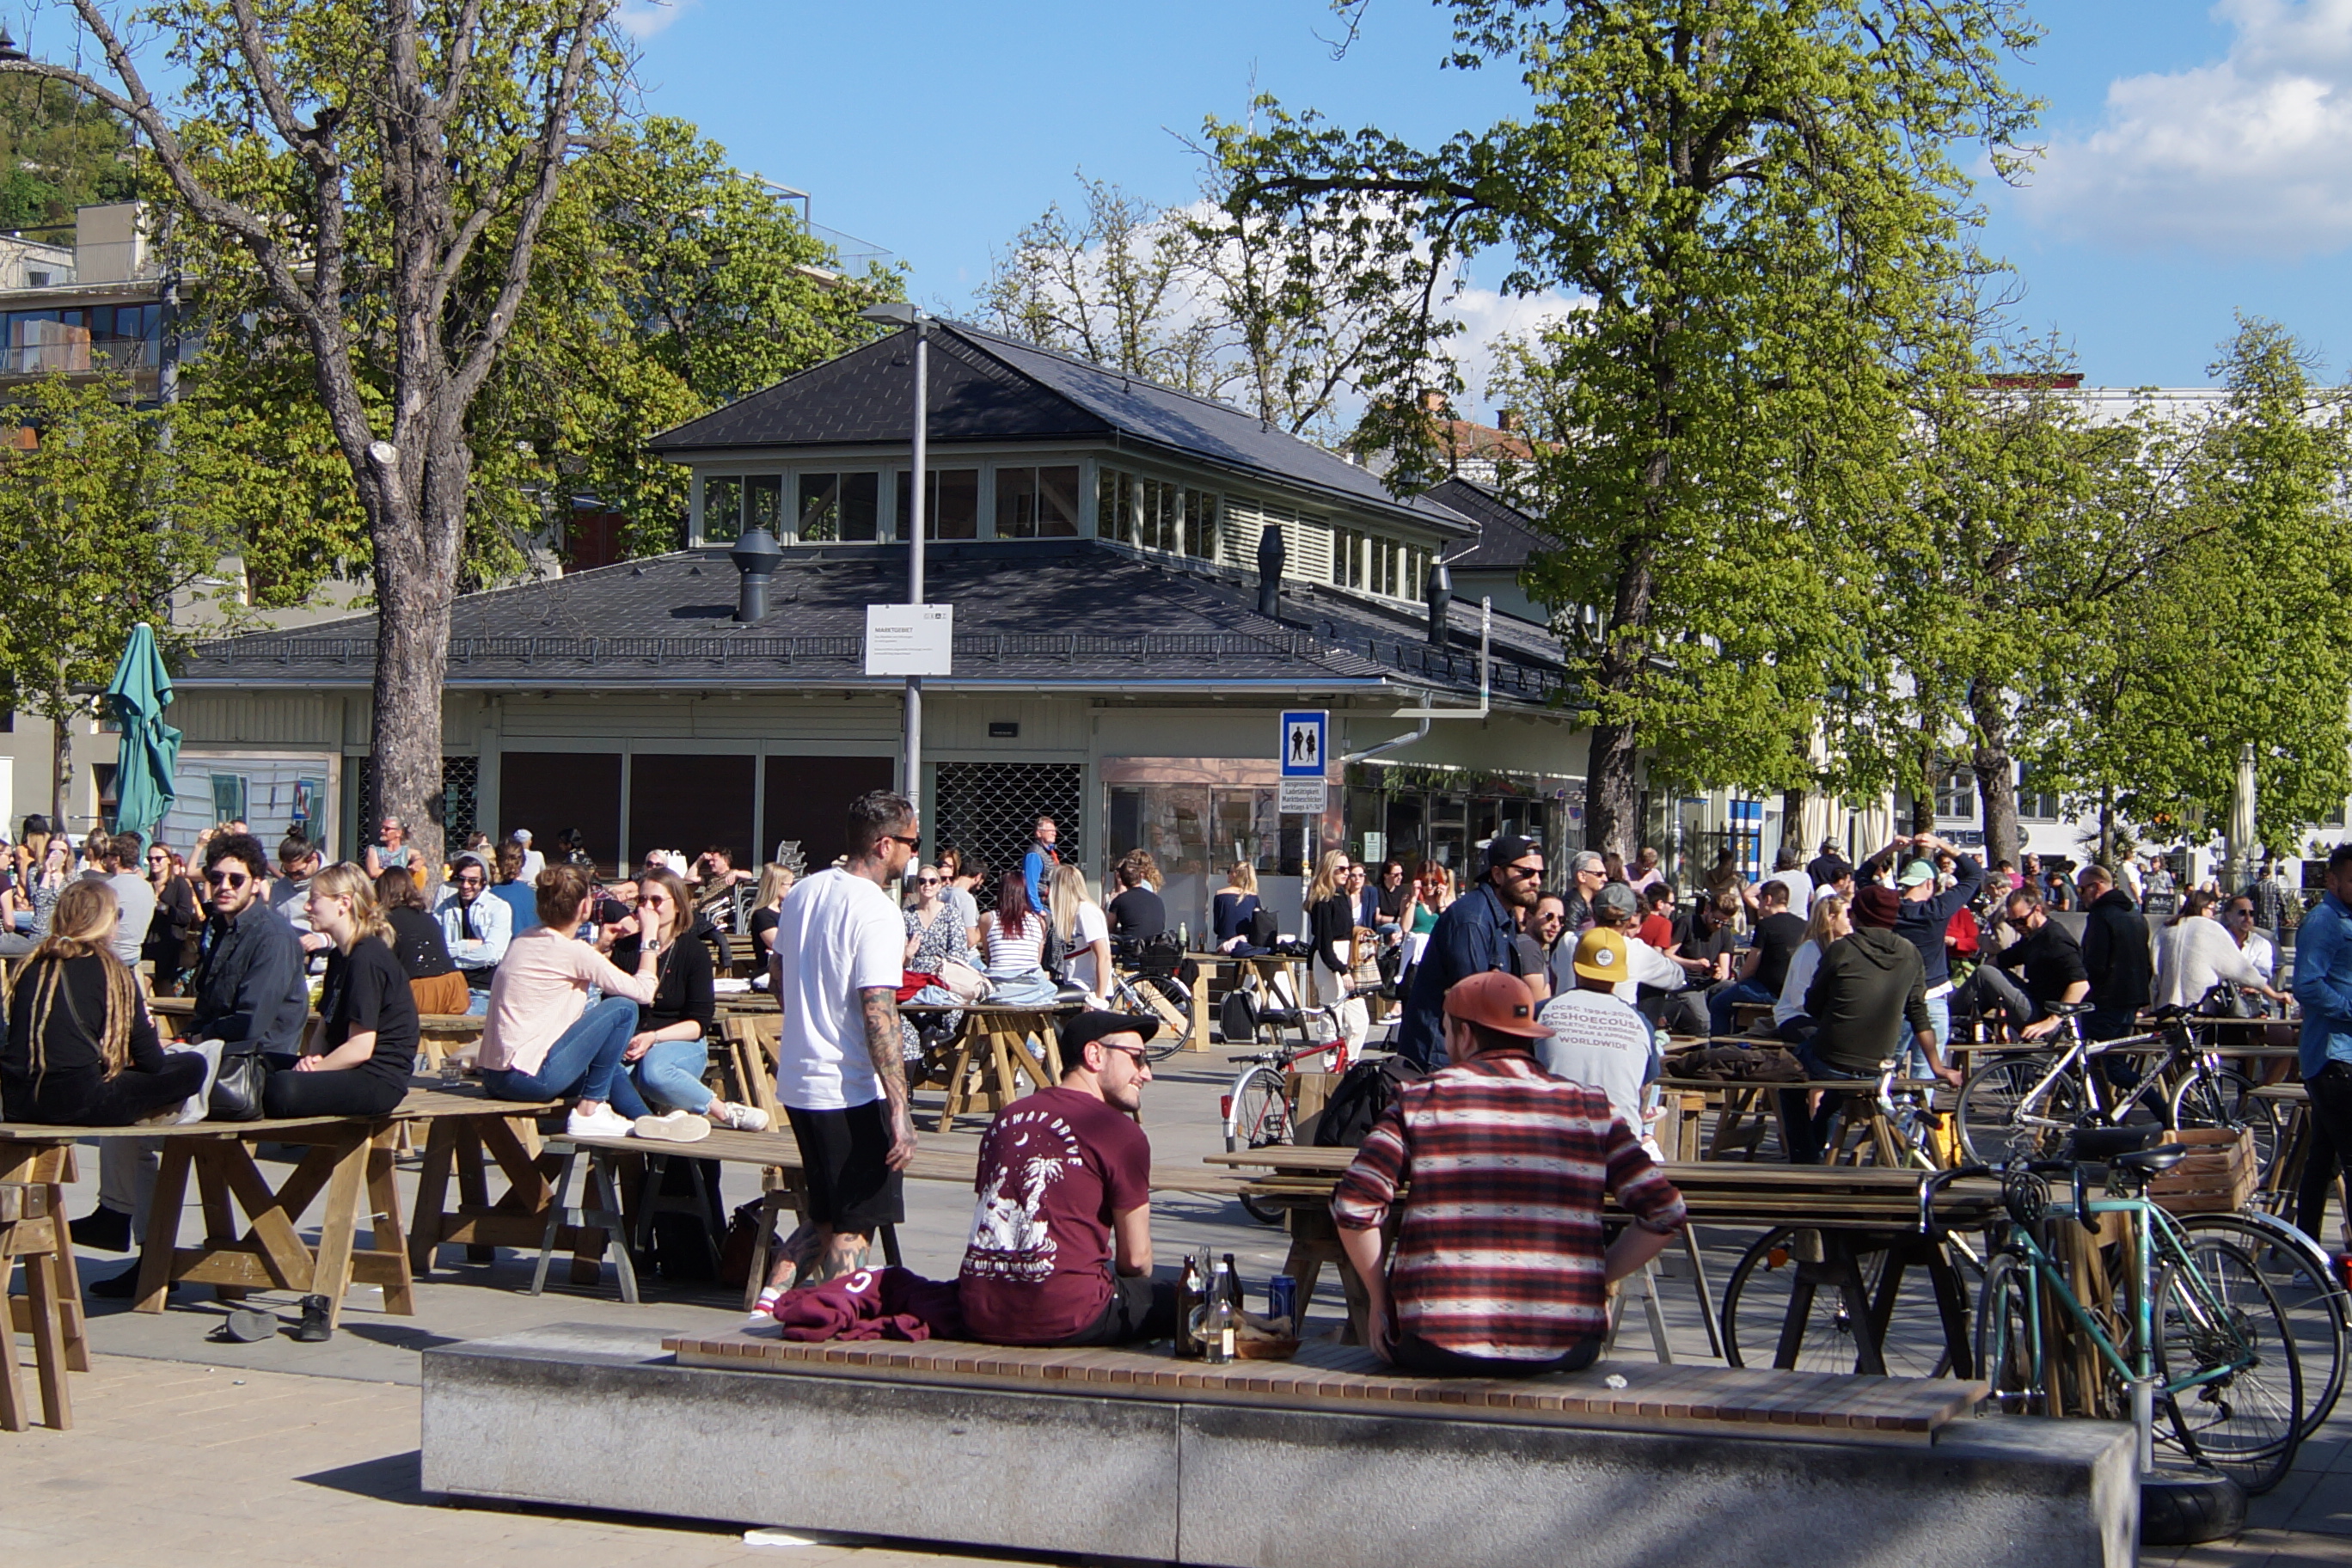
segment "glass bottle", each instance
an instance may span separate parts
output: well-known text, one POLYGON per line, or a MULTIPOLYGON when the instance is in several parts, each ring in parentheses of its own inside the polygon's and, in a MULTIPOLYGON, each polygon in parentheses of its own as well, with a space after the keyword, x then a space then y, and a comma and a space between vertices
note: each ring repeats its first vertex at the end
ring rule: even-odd
POLYGON ((1203 1279, 1198 1260, 1187 1253, 1178 1289, 1175 1352, 1180 1357, 1196 1358, 1202 1352, 1195 1330, 1194 1319, 1203 1304, 1203 1279))
POLYGON ((1197 1333, 1204 1359, 1211 1363, 1226 1363, 1235 1359, 1239 1315, 1232 1299, 1232 1273, 1222 1261, 1209 1287, 1197 1333))

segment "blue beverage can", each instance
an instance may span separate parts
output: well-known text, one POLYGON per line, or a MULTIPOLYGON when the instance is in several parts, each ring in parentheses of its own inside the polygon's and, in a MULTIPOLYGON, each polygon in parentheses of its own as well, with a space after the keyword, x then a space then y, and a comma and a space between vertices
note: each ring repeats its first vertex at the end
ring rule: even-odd
POLYGON ((1294 1277, 1286 1274, 1276 1274, 1268 1280, 1268 1317, 1291 1320, 1292 1332, 1297 1333, 1297 1284, 1294 1277))

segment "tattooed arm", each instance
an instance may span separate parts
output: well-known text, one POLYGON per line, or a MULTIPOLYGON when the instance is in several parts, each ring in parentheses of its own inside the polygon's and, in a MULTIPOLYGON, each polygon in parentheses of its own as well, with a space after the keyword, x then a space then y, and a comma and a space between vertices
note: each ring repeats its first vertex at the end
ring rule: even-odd
POLYGON ((910 1159, 916 1145, 902 1053, 899 1018, 894 988, 877 987, 864 988, 859 993, 866 1044, 877 1076, 884 1090, 893 1138, 887 1163, 892 1170, 903 1170, 910 1159))

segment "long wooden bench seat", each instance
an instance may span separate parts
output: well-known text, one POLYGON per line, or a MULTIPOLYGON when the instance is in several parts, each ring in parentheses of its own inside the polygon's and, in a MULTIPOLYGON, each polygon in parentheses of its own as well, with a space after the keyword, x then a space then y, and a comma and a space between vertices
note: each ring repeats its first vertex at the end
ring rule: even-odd
POLYGON ((742 1335, 695 1337, 565 1323, 502 1340, 428 1348, 423 1355, 422 1485, 448 1494, 1034 1552, 1249 1568, 1637 1568, 1736 1560, 1744 1568, 2122 1568, 2135 1557, 2138 1494, 2134 1438, 2122 1424, 1969 1416, 1977 1384, 1615 1363, 1531 1381, 1400 1378, 1339 1347, 1316 1346, 1298 1361, 1212 1369, 1145 1350, 1052 1352, 946 1343, 788 1345, 742 1335))

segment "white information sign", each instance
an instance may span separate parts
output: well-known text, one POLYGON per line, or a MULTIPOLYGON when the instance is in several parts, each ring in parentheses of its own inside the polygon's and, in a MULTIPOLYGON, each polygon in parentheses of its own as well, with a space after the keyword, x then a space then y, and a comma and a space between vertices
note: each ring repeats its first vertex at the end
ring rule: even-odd
POLYGON ((1282 779, 1325 778, 1328 720, 1327 710, 1291 710, 1281 715, 1281 741, 1278 757, 1282 779))
POLYGON ((1278 810, 1281 814, 1321 816, 1328 806, 1328 788, 1324 779, 1283 778, 1279 783, 1278 810))
POLYGON ((865 673, 869 676, 946 676, 951 673, 952 605, 868 605, 866 612, 865 673))

